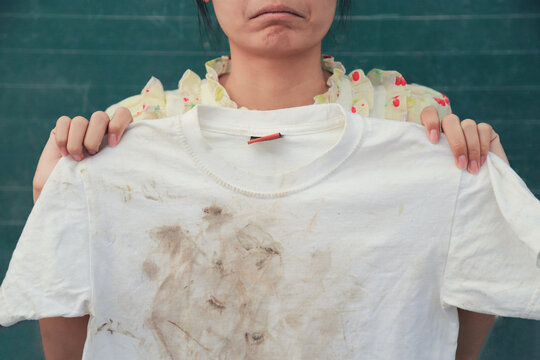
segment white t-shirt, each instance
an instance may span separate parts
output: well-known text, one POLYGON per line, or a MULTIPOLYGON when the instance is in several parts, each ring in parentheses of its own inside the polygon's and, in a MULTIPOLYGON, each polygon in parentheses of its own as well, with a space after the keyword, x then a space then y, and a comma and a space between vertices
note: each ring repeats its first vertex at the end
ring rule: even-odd
POLYGON ((79 163, 65 158, 58 163, 34 207, 15 250, 0 291, 0 325, 7 326, 25 319, 91 314, 83 359, 454 359, 458 330, 457 307, 504 316, 540 319, 540 204, 513 170, 493 153, 476 176, 457 169, 444 137, 439 145, 430 144, 420 125, 368 118, 346 112, 339 104, 322 104, 268 111, 242 110, 199 105, 185 114, 166 119, 141 121, 130 126, 121 143, 79 163), (248 145, 249 137, 279 133, 284 137, 248 145))

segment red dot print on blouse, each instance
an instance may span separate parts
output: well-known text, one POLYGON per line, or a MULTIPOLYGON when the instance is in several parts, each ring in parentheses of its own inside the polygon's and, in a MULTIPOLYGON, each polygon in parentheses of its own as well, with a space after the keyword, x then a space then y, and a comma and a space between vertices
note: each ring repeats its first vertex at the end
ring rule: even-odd
POLYGON ((190 100, 189 99, 184 97, 183 99, 185 103, 186 102, 190 100))
POLYGON ((351 109, 352 113, 356 113, 356 108, 353 106, 351 109))
POLYGON ((449 99, 446 95, 442 94, 441 94, 445 103, 449 105, 450 103, 449 99))
POLYGON ((446 103, 444 99, 440 99, 440 98, 433 97, 433 98, 438 104, 442 106, 446 106, 446 103))
POLYGON ((399 85, 403 86, 407 85, 407 83, 403 76, 398 76, 400 77, 396 77, 395 84, 397 86, 401 86, 399 85))
POLYGON ((352 78, 354 81, 358 81, 360 77, 360 75, 356 70, 354 73, 353 71, 352 78))

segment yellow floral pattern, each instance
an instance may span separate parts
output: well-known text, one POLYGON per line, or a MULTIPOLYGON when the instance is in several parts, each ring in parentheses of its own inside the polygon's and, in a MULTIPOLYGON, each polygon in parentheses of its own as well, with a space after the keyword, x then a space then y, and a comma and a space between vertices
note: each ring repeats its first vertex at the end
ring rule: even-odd
MULTIPOLYGON (((327 79, 328 91, 314 97, 314 103, 338 103, 352 112, 367 116, 402 121, 421 123, 420 114, 425 107, 432 105, 437 109, 440 118, 452 113, 449 99, 443 94, 433 89, 413 83, 408 84, 399 72, 392 70, 387 71, 375 68, 364 74, 363 70, 355 69, 347 75, 344 66, 330 55, 321 55, 321 66, 333 74, 327 79)), ((130 110, 135 120, 163 118, 186 112, 198 104, 203 104, 226 107, 240 108, 229 96, 226 90, 219 82, 219 76, 231 71, 231 57, 225 55, 205 62, 205 67, 207 72, 205 79, 201 79, 198 75, 189 69, 185 71, 178 84, 178 89, 165 91, 161 82, 152 76, 139 95, 134 95, 115 104, 105 110, 111 118, 118 107, 125 107, 130 110)))

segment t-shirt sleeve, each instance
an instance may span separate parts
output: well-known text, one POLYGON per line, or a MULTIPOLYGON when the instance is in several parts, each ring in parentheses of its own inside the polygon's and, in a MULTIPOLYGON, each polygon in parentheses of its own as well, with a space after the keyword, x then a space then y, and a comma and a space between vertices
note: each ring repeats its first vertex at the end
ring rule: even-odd
POLYGON ((441 298, 443 305, 457 307, 477 312, 513 317, 540 319, 540 203, 529 190, 521 179, 502 159, 490 153, 484 166, 478 174, 474 176, 464 171, 456 203, 455 212, 449 244, 447 260, 442 281, 441 298))
POLYGON ((89 314, 91 294, 90 275, 89 230, 89 219, 86 198, 81 177, 85 170, 84 162, 79 164, 69 158, 62 158, 54 169, 44 187, 28 218, 11 259, 6 275, 0 288, 0 325, 9 326, 22 320, 32 320, 50 317, 75 317, 89 314))

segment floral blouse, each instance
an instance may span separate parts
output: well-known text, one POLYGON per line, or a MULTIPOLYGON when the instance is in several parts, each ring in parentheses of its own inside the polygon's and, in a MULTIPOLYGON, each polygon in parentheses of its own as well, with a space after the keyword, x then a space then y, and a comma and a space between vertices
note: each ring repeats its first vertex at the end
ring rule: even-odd
MULTIPOLYGON (((326 80, 329 88, 325 93, 314 96, 314 103, 339 103, 346 109, 364 116, 420 123, 420 113, 426 107, 432 105, 437 109, 439 118, 452 113, 449 100, 445 95, 427 87, 412 83, 408 84, 399 72, 391 70, 387 71, 374 68, 365 75, 362 69, 355 69, 347 75, 344 66, 330 55, 321 55, 321 66, 333 74, 326 80)), ((161 82, 152 76, 139 95, 129 97, 107 108, 106 113, 112 118, 116 108, 123 106, 129 108, 135 120, 163 118, 186 112, 198 104, 203 104, 235 108, 239 107, 229 96, 225 88, 218 81, 220 75, 230 72, 231 64, 231 56, 222 56, 206 62, 206 78, 202 80, 198 75, 189 69, 185 71, 178 85, 178 89, 165 91, 161 82)))

